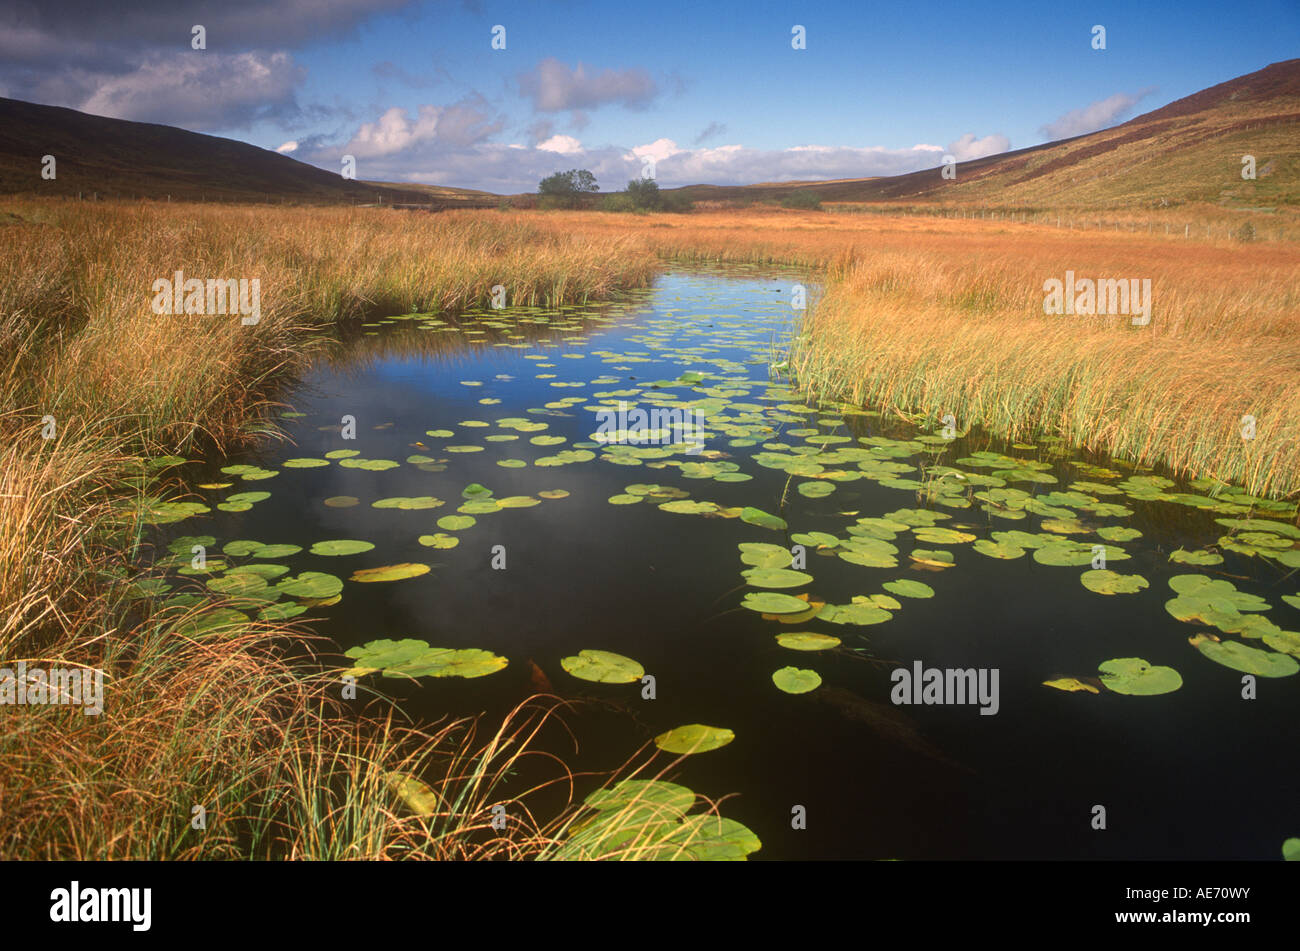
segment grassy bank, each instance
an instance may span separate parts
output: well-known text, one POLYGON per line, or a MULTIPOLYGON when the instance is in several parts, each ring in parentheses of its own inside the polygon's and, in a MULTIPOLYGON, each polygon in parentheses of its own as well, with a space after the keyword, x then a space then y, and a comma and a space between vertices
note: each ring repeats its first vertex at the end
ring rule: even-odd
POLYGON ((311 357, 320 324, 365 313, 451 310, 486 302, 494 284, 505 285, 510 303, 579 301, 648 280, 654 258, 629 244, 565 236, 484 215, 431 216, 369 210, 233 208, 174 204, 120 205, 49 201, 10 202, 0 209, 0 438, 5 448, 0 480, 0 649, 5 665, 104 669, 106 707, 98 717, 67 705, 5 706, 0 747, 0 855, 6 858, 471 857, 536 853, 546 842, 523 823, 501 835, 489 829, 489 800, 549 711, 523 709, 480 742, 466 722, 423 731, 394 722, 380 705, 361 717, 331 697, 302 627, 284 622, 249 622, 212 639, 195 633, 215 602, 164 616, 158 601, 132 584, 128 569, 141 537, 144 500, 159 484, 143 457, 231 448, 260 432, 280 385, 311 357), (262 319, 245 327, 237 316, 163 316, 151 311, 152 283, 179 270, 198 278, 259 279, 262 319))
POLYGON ((801 381, 820 395, 931 416, 954 415, 961 430, 975 425, 1011 438, 1052 433, 1089 449, 1191 476, 1211 476, 1272 496, 1300 492, 1300 318, 1300 247, 1292 243, 1247 243, 1170 233, 1071 231, 1028 222, 773 212, 657 216, 614 222, 598 214, 566 215, 564 230, 603 239, 632 234, 658 255, 669 260, 792 264, 824 269, 825 295, 810 316, 792 362, 801 381), (1151 324, 1134 328, 1128 317, 1044 315, 1044 281, 1064 278, 1068 270, 1083 278, 1150 278, 1152 301, 1151 324), (1242 439, 1242 416, 1255 416, 1255 438, 1242 439))

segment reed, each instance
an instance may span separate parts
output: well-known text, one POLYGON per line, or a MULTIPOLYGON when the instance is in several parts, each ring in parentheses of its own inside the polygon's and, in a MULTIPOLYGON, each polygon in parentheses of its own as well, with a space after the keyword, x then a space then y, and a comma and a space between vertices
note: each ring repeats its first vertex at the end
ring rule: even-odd
POLYGON ((130 589, 145 497, 159 488, 140 457, 228 448, 268 430, 267 415, 280 387, 319 350, 327 323, 379 312, 452 311, 489 302, 493 285, 504 284, 510 303, 574 303, 648 281, 654 257, 626 242, 598 242, 475 214, 422 215, 376 210, 97 204, 32 199, 6 202, 0 252, 0 655, 4 662, 104 670, 108 706, 98 717, 66 705, 6 707, 0 739, 0 856, 7 858, 256 858, 522 857, 538 845, 528 823, 486 834, 487 804, 536 736, 536 711, 516 711, 480 745, 468 720, 427 729, 395 721, 390 711, 358 715, 326 700, 321 661, 303 649, 311 635, 292 623, 248 622, 215 641, 187 636, 130 589), (163 316, 152 311, 152 283, 179 270, 192 277, 260 280, 261 320, 244 326, 238 316, 163 316), (400 773, 435 790, 442 807, 432 816, 413 811, 391 779, 400 773), (206 829, 192 828, 195 806, 206 810, 206 829))

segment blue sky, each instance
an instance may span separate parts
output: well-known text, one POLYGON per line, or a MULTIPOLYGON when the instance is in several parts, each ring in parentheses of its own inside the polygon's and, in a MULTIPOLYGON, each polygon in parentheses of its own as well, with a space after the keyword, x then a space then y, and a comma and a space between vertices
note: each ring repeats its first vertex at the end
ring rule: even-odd
POLYGON ((653 172, 664 186, 896 174, 939 164, 944 154, 966 159, 1106 127, 1209 86, 1298 54, 1300 2, 1260 0, 1247 8, 1223 3, 868 3, 600 3, 566 0, 511 3, 390 0, 228 0, 222 3, 144 0, 114 10, 92 0, 0 1, 0 94, 241 139, 335 171, 350 153, 360 178, 430 182, 508 192, 533 190, 540 175, 568 167, 592 168, 605 191, 619 187, 654 161, 653 172), (191 49, 191 25, 206 26, 206 50, 191 49), (1106 50, 1092 49, 1093 25, 1105 26, 1106 50), (792 49, 793 26, 806 29, 806 49, 792 49), (493 26, 505 27, 505 49, 492 49, 493 26))

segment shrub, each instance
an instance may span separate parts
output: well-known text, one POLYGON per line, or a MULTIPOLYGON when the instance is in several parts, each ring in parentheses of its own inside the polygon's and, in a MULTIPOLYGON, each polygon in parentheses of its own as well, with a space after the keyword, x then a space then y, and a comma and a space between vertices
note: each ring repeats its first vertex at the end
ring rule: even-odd
POLYGON ((816 193, 803 190, 795 190, 781 200, 781 205, 786 208, 805 210, 821 210, 821 199, 816 193))

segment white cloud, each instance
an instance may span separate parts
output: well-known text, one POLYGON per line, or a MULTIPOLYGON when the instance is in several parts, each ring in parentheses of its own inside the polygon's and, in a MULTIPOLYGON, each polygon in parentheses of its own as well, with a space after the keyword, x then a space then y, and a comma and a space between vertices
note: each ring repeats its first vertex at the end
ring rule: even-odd
POLYGON ((144 63, 131 72, 103 80, 86 100, 76 106, 80 111, 113 118, 178 125, 190 129, 225 129, 245 126, 256 119, 294 108, 294 91, 305 75, 288 52, 224 54, 207 50, 201 55, 180 55, 144 63))
POLYGON ((967 133, 954 141, 948 144, 945 154, 951 154, 959 163, 1004 152, 1010 148, 1010 141, 1005 135, 997 134, 991 134, 982 138, 976 138, 975 133, 967 133))
POLYGON ((1078 109, 1072 110, 1040 128, 1041 134, 1048 140, 1063 139, 1096 131, 1111 126, 1127 115, 1138 102, 1155 91, 1155 87, 1149 87, 1134 94, 1118 93, 1078 109))
POLYGON ((573 137, 561 134, 556 134, 534 146, 537 150, 562 154, 578 154, 584 151, 580 141, 573 137))
POLYGON ((299 145, 297 141, 291 140, 284 143, 275 150, 276 152, 284 154, 292 153, 298 149, 299 145))

